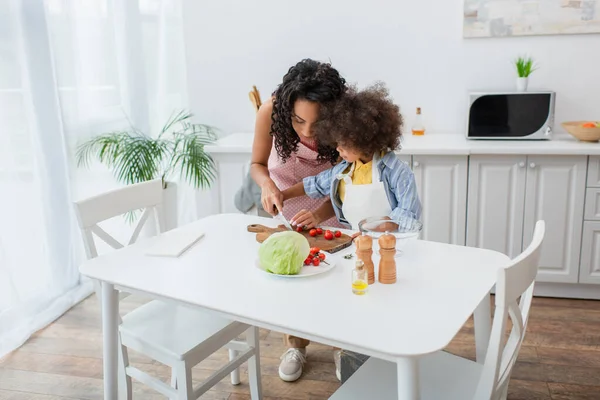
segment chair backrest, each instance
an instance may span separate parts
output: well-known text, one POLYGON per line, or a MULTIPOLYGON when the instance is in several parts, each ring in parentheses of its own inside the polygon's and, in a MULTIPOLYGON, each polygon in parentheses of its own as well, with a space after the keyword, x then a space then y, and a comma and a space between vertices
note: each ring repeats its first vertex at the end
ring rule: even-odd
POLYGON ((154 212, 157 232, 164 232, 164 225, 162 213, 163 193, 162 179, 154 180, 131 185, 117 189, 74 203, 76 213, 79 226, 82 231, 85 248, 88 259, 97 257, 98 253, 94 239, 94 235, 113 248, 118 249, 125 246, 98 225, 102 221, 134 211, 145 209, 136 225, 127 245, 134 243, 138 238, 142 229, 152 212, 154 212))
POLYGON ((511 372, 517 358, 525 334, 539 262, 541 247, 545 231, 545 221, 538 221, 535 227, 532 242, 520 255, 513 259, 509 266, 498 271, 495 296, 495 309, 492 330, 482 375, 474 399, 505 399, 511 372), (509 316, 512 323, 512 328, 507 336, 507 324, 509 316))

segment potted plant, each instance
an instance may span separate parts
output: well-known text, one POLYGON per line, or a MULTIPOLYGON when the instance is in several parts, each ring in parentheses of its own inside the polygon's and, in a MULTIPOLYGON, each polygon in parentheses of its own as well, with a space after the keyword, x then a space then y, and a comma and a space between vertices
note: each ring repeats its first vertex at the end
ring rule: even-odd
MULTIPOLYGON (((176 226, 176 184, 168 179, 179 177, 196 189, 210 187, 216 176, 216 171, 213 159, 204 149, 205 145, 212 143, 217 139, 215 129, 207 125, 191 123, 192 113, 182 110, 172 114, 157 136, 151 136, 134 128, 127 130, 110 132, 96 136, 78 146, 76 153, 77 165, 87 167, 93 159, 105 165, 113 172, 117 181, 124 184, 132 184, 161 178, 165 192, 165 221, 167 230, 176 226)), ((136 217, 130 213, 129 217, 132 221, 136 217)))
POLYGON ((517 91, 522 92, 526 91, 528 86, 528 79, 529 75, 535 71, 537 67, 531 57, 526 57, 520 56, 514 61, 515 65, 518 76, 517 79, 517 91))

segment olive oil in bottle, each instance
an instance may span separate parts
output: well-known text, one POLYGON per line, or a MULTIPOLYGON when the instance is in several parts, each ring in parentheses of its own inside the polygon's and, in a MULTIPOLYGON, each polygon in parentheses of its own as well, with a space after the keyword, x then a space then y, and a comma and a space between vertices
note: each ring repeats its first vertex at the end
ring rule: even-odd
POLYGON ((355 268, 352 272, 352 290, 354 294, 359 295, 363 295, 367 293, 368 287, 368 274, 363 261, 359 259, 355 263, 355 268))

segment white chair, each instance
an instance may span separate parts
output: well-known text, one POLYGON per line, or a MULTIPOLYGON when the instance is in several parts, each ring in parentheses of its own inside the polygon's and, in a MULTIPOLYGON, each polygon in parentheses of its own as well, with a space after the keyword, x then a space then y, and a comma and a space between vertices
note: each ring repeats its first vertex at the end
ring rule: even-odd
MULTIPOLYGON (((545 221, 538 221, 535 227, 533 238, 529 247, 513 260, 510 265, 498 271, 495 300, 496 307, 493 320, 492 333, 489 343, 484 364, 479 363, 441 351, 419 359, 419 374, 421 393, 421 399, 443 400, 493 400, 506 399, 511 372, 516 360, 525 334, 538 266, 541 245, 545 230, 545 221), (510 316, 512 328, 506 339, 507 321, 510 316)), ((330 399, 335 400, 345 400, 371 398, 380 400, 397 399, 397 383, 396 364, 370 357, 330 399)))
MULTIPOLYGON (((218 317, 202 311, 170 303, 155 300, 141 306, 124 316, 119 325, 120 352, 119 357, 121 370, 120 385, 125 384, 127 400, 132 398, 131 377, 172 399, 188 400, 196 399, 229 374, 233 384, 240 384, 238 366, 247 361, 252 399, 261 399, 261 388, 258 329, 245 324, 218 317), (152 358, 172 368, 171 386, 128 364, 128 348, 152 358), (230 361, 194 389, 190 370, 207 357, 223 347, 229 348, 230 361), (246 343, 234 340, 246 331, 246 343)), ((163 232, 162 205, 162 183, 159 179, 125 187, 75 203, 75 209, 83 236, 87 257, 91 259, 98 256, 94 235, 116 249, 125 247, 100 227, 98 223, 134 210, 145 209, 129 241, 128 246, 137 240, 143 225, 154 210, 157 232, 163 232)), ((99 285, 95 281, 97 294, 100 299, 99 285)))

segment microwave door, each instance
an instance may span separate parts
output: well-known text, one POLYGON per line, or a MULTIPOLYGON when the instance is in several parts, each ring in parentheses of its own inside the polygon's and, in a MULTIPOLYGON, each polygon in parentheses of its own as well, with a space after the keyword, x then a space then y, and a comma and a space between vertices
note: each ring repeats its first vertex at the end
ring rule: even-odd
POLYGON ((549 93, 529 94, 489 94, 480 96, 472 102, 469 114, 468 136, 474 138, 483 138, 496 139, 500 138, 509 139, 525 138, 533 135, 542 130, 547 123, 551 112, 551 99, 549 93))

